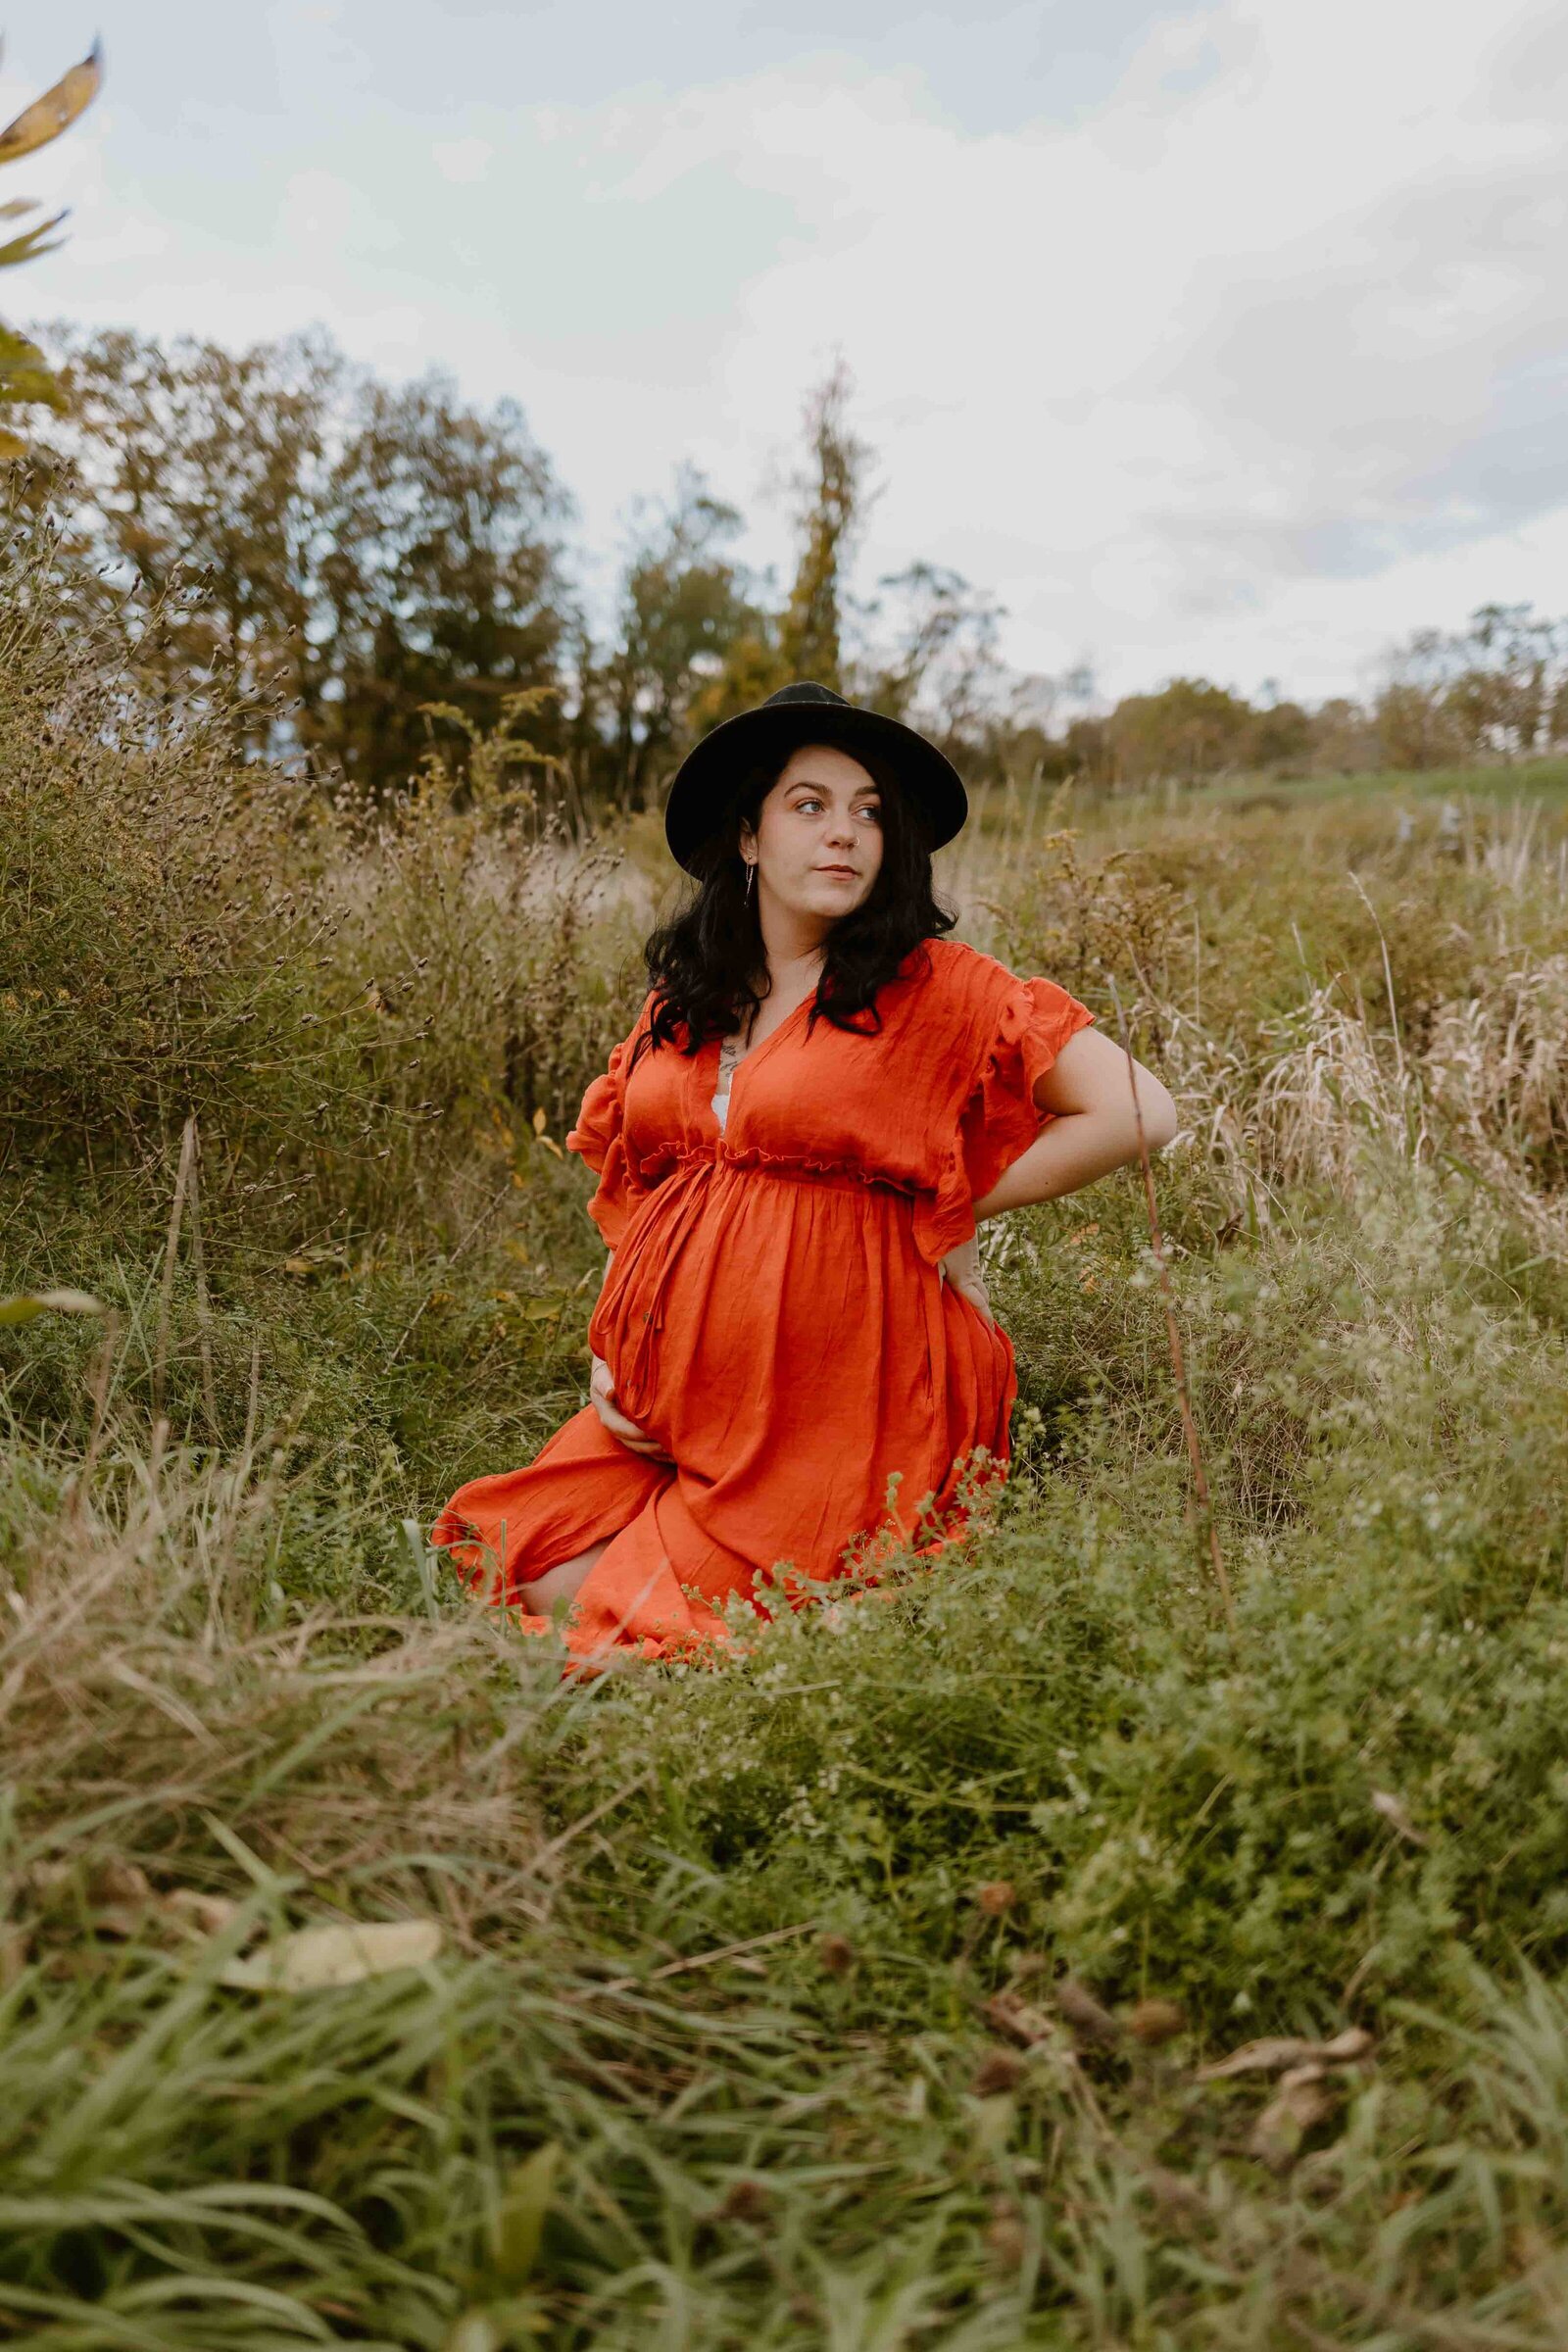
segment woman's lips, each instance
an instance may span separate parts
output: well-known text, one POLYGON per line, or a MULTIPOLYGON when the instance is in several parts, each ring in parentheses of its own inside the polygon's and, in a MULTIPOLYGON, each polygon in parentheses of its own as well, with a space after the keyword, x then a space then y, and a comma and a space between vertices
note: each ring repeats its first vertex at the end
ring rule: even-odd
POLYGON ((847 865, 825 865, 814 870, 851 878, 856 877, 857 869, 847 865))

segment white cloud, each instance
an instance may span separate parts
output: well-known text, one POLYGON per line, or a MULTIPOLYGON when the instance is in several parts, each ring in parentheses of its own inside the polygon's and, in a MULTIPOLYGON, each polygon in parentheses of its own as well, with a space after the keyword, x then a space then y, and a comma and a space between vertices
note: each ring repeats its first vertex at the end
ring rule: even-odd
POLYGON ((1513 418, 1528 381, 1568 376, 1568 335, 1562 320, 1564 160, 1556 128, 1496 119, 1475 101, 1493 36, 1485 20, 1446 0, 1412 25, 1351 0, 1237 2, 1159 28, 1107 107, 1076 127, 975 139, 926 114, 905 78, 796 72, 706 93, 615 129, 629 191, 648 201, 699 165, 723 159, 742 183, 791 194, 801 227, 786 256, 750 282, 729 337, 721 402, 737 443, 788 428, 780 398, 831 344, 851 357, 891 478, 874 533, 885 566, 921 552, 973 568, 989 547, 1014 615, 1012 650, 1030 667, 1054 663, 1088 634, 1115 684, 1185 665, 1332 684, 1348 659, 1339 608, 1381 635, 1458 612, 1415 601, 1554 592, 1528 526, 1555 551, 1568 499, 1568 456, 1539 417, 1534 450, 1513 418))
POLYGON ((349 10, 277 8, 281 88, 311 92, 319 112, 271 153, 260 128, 242 169, 171 194, 172 146, 130 168, 108 134, 135 135, 134 108, 93 118, 40 162, 77 200, 74 244, 28 283, 40 306, 243 342, 319 318, 361 356, 400 372, 438 353, 476 397, 518 394, 602 548, 631 492, 660 489, 688 455, 752 514, 758 556, 787 555, 784 520, 756 495, 771 459, 794 438, 804 385, 842 349, 888 486, 871 514, 860 585, 919 555, 956 565, 1010 606, 1006 650, 1023 669, 1059 668, 1088 651, 1112 690, 1196 668, 1250 687, 1271 674, 1298 692, 1335 691, 1385 639, 1495 596, 1560 607, 1568 549, 1568 456, 1559 447, 1568 342, 1557 291, 1568 272, 1568 160, 1556 117, 1566 37, 1555 7, 1478 10, 1467 0, 1430 0, 1418 14, 1348 0, 1222 0, 1150 25, 1116 87, 1071 121, 967 130, 914 68, 876 72, 846 49, 687 87, 614 88, 609 39, 601 103, 449 101, 387 108, 349 10), (434 172, 409 172, 408 154, 428 148, 434 172))
POLYGON ((400 241, 395 223, 379 210, 368 193, 340 174, 315 167, 293 172, 284 184, 279 223, 280 238, 285 248, 326 247, 336 254, 358 251, 392 250, 400 241))
POLYGON ((490 140, 474 136, 448 141, 436 141, 431 148, 432 159, 441 176, 456 184, 473 184, 484 178, 495 150, 490 140))

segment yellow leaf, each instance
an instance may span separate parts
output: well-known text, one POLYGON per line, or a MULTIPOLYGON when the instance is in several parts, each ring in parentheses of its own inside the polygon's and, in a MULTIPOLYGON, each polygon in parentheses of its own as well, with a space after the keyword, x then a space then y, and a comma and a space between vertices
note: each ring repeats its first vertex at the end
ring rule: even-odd
POLYGON ((78 118, 102 86, 101 53, 97 42, 85 60, 70 69, 58 83, 29 105, 0 134, 0 163, 12 162, 52 142, 78 118))
POLYGON ((228 1963, 219 1973, 219 1982, 237 1989, 303 1991, 346 1985, 397 1970, 424 1966, 434 1959, 442 1944, 442 1927, 431 1919, 394 1922, 320 1926, 295 1932, 228 1963))
POLYGON ((201 1935, 217 1935, 229 1925, 240 1907, 232 1899, 178 1886, 163 1897, 163 1909, 172 1920, 201 1935))
POLYGON ((1430 1844, 1429 1838, 1413 1826, 1403 1800, 1392 1791, 1374 1790, 1370 1799, 1373 1810, 1386 1820, 1398 1836, 1410 1843, 1420 1846, 1430 1844))
POLYGON ((1277 2094, 1257 2118, 1247 2144, 1250 2152, 1278 2174, 1288 2170, 1299 2151, 1303 2136, 1330 2114, 1336 2094, 1322 2083, 1323 2068, 1307 2063, 1283 2076, 1277 2094))
POLYGON ((513 2289, 525 2284, 537 2262, 544 2222, 553 2196, 562 2155, 560 2144, 553 2141, 539 2146, 514 2171, 503 2194, 495 2228, 494 2262, 500 2281, 513 2289))
POLYGON ((1304 2065, 1331 2066, 1354 2065, 1368 2057, 1374 2046, 1372 2035, 1363 2029, 1351 2028, 1325 2041, 1290 2036, 1265 2037, 1243 2045, 1224 2059, 1198 2068, 1193 2079, 1198 2082, 1223 2081, 1247 2073, 1282 2073, 1304 2065))
POLYGON ((564 1159, 564 1153, 561 1147, 551 1138, 547 1135, 541 1135, 538 1139, 543 1146, 556 1156, 564 1159))
POLYGON ((547 1125, 547 1115, 542 1106, 534 1112, 531 1123, 534 1134, 541 1137, 544 1133, 547 1125))
POLYGON ((443 2341, 441 2352, 504 2352, 511 2335, 504 2337, 489 2314, 482 2311, 468 2311, 456 2321, 443 2341))
POLYGON ((77 1314, 100 1314, 104 1312, 102 1304, 86 1293, 72 1289, 58 1289, 41 1293, 20 1295, 0 1301, 0 1327, 20 1325, 46 1311, 55 1311, 77 1314))

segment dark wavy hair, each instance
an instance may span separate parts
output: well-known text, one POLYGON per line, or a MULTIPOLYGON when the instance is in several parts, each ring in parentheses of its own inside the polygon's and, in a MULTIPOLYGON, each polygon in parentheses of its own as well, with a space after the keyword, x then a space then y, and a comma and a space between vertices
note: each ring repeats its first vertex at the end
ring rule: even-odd
MULTIPOLYGON (((649 1043, 673 1045, 687 1055, 742 1025, 760 1004, 770 986, 755 895, 747 896, 740 839, 742 822, 755 829, 764 800, 788 762, 789 751, 740 770, 727 806, 694 857, 696 891, 672 918, 650 935, 643 950, 655 1004, 650 1016, 649 1043)), ((865 902, 832 926, 807 1032, 820 1018, 841 1029, 874 1033, 882 1026, 876 996, 923 942, 953 930, 958 917, 934 896, 929 826, 890 763, 876 755, 853 754, 879 788, 883 854, 875 883, 865 902)))

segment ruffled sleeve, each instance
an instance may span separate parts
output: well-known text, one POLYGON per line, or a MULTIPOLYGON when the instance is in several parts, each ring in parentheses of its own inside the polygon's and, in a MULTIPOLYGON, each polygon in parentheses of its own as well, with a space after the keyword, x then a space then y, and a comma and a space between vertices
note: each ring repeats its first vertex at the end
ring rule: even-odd
POLYGON ((575 1124, 564 1138, 567 1150, 577 1152, 601 1180, 587 1205, 587 1211, 610 1249, 616 1248, 639 1194, 626 1154, 624 1128, 626 1080, 636 1036, 635 1032, 612 1049, 607 1071, 596 1077, 586 1090, 575 1124))
POLYGON ((921 1250, 933 1261, 974 1235, 973 1203, 990 1193, 1005 1169, 1025 1152, 1055 1114, 1039 1111, 1032 1097, 1036 1081, 1050 1069, 1067 1039, 1097 1018, 1090 1008, 1053 981, 1039 976, 1021 980, 998 965, 987 976, 987 1002, 978 1039, 978 1051, 958 1099, 958 1114, 936 1189, 917 1209, 916 1232, 921 1250))
POLYGON ((1034 1083, 1050 1069, 1067 1039, 1096 1019, 1091 1009, 1049 979, 1036 977, 1017 982, 1004 1003, 960 1119, 961 1152, 966 1190, 972 1201, 986 1197, 1005 1170, 1032 1145, 1054 1114, 1041 1112, 1034 1103, 1034 1083))

